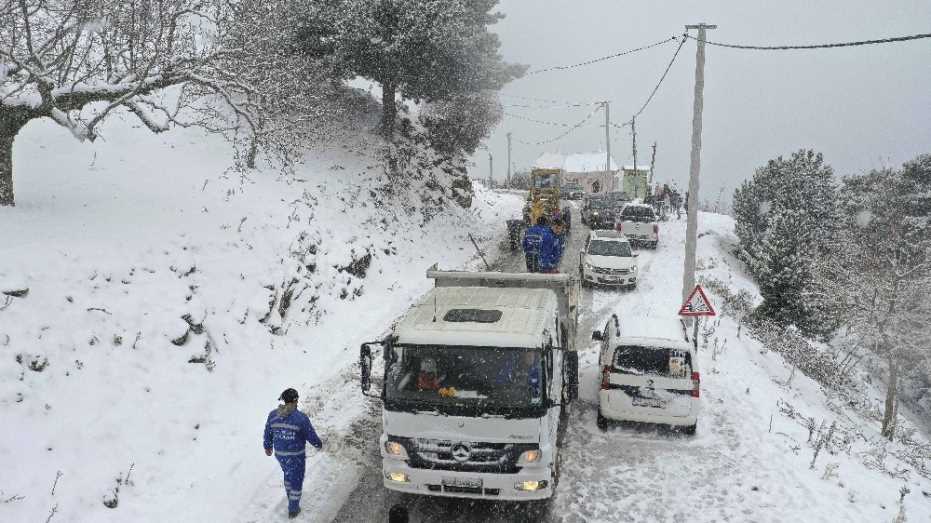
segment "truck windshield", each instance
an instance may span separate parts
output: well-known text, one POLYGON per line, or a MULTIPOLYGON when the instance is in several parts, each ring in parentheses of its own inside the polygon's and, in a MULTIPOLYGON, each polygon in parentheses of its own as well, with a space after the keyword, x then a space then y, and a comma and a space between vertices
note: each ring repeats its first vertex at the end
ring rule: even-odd
POLYGON ((593 240, 589 248, 589 254, 599 256, 608 256, 629 257, 632 255, 629 243, 625 242, 609 241, 605 241, 593 240))
POLYGON ((401 410, 434 410, 446 414, 469 415, 494 414, 508 415, 538 409, 543 405, 544 375, 540 349, 440 346, 419 345, 413 346, 399 345, 392 348, 393 352, 386 370, 386 407, 401 410))

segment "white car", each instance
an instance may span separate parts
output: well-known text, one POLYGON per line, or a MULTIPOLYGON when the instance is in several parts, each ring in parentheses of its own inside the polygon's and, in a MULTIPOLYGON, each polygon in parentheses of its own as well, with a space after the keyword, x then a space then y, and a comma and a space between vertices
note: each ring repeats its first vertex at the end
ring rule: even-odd
POLYGON ((659 241, 659 228, 658 219, 652 206, 644 204, 626 204, 615 219, 615 229, 623 234, 635 245, 642 245, 655 249, 659 241))
POLYGON ((602 342, 599 358, 601 377, 597 426, 605 431, 609 420, 662 424, 678 428, 690 435, 695 433, 700 409, 700 374, 697 358, 692 345, 682 339, 621 336, 619 319, 614 314, 602 332, 595 331, 592 338, 602 342))
POLYGON ((638 254, 633 251, 627 238, 617 231, 603 230, 590 231, 589 236, 580 254, 580 276, 584 285, 595 285, 624 286, 632 289, 637 286, 639 274, 637 262, 638 254))

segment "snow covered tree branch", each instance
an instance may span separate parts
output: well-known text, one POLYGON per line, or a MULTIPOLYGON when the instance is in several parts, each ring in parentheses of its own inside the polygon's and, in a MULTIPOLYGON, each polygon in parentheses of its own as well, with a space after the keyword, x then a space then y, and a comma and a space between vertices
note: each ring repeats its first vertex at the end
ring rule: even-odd
POLYGON ((282 47, 281 38, 288 38, 285 3, 243 0, 0 0, 0 133, 0 205, 13 205, 12 148, 16 135, 29 121, 49 117, 81 140, 93 141, 99 136, 99 127, 115 110, 126 110, 154 132, 161 132, 175 125, 200 125, 212 131, 247 137, 254 151, 258 143, 265 146, 286 143, 286 148, 302 141, 282 131, 294 126, 268 124, 279 117, 294 122, 311 120, 320 106, 313 75, 314 61, 282 47))

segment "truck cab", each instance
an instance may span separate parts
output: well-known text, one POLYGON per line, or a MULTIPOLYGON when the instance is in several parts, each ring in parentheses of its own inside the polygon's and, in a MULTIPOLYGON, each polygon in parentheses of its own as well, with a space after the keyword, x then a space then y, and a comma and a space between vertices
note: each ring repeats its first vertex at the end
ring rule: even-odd
MULTIPOLYGON (((569 289, 577 284, 564 275, 482 273, 447 273, 433 270, 437 285, 401 319, 388 339, 374 343, 383 350, 382 411, 383 431, 379 443, 383 460, 383 481, 386 488, 411 494, 501 500, 538 500, 550 497, 557 483, 559 442, 565 410, 577 391, 577 359, 574 346, 577 310, 569 304, 569 289), (522 280, 528 287, 517 286, 522 280)), ((372 343, 362 346, 363 390, 371 368, 372 343)))

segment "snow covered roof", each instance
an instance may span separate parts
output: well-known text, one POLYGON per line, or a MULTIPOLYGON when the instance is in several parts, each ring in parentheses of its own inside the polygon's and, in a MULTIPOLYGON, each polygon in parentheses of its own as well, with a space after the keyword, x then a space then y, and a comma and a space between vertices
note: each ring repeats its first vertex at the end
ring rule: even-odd
MULTIPOLYGON (((605 158, 606 154, 603 152, 592 152, 594 153, 574 154, 566 156, 563 165, 564 172, 570 173, 605 172, 605 158)), ((612 157, 610 170, 614 171, 618 169, 617 165, 612 157)))
POLYGON ((480 287, 436 287, 421 300, 397 327, 398 342, 402 344, 449 345, 487 347, 539 347, 542 342, 542 334, 556 313, 558 304, 555 294, 547 289, 504 289, 480 287), (453 309, 471 309, 501 311, 501 318, 489 323, 470 321, 445 321, 446 314, 453 309))
POLYGON ((623 170, 628 171, 634 171, 647 172, 651 171, 649 166, 639 165, 635 168, 632 164, 628 166, 624 166, 623 170))
POLYGON ((543 153, 534 163, 534 168, 549 169, 559 169, 563 167, 564 159, 563 155, 556 153, 543 153))

